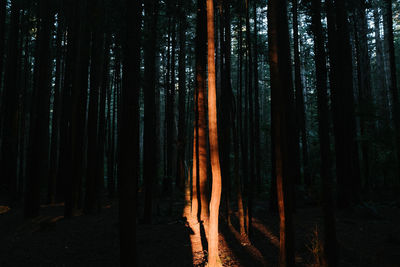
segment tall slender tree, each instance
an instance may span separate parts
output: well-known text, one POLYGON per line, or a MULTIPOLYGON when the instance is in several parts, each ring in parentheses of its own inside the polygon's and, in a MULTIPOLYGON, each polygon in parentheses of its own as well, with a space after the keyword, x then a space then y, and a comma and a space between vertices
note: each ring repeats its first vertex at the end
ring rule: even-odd
POLYGON ((139 173, 139 82, 138 84, 140 69, 140 45, 136 38, 140 36, 141 14, 141 10, 139 2, 126 0, 124 5, 125 9, 125 31, 123 35, 123 53, 124 57, 123 72, 123 82, 121 94, 121 112, 119 138, 120 145, 119 150, 119 170, 120 168, 119 193, 120 197, 119 204, 120 236, 120 246, 121 266, 136 266, 137 259, 136 252, 136 223, 137 209, 136 205, 137 195, 137 185, 139 173))
POLYGON ((91 15, 91 20, 90 31, 92 36, 91 45, 90 76, 90 88, 88 114, 88 125, 87 156, 86 191, 84 210, 86 214, 99 210, 99 202, 100 180, 104 178, 98 176, 98 155, 99 151, 98 140, 99 108, 99 97, 101 89, 103 76, 103 68, 104 64, 103 60, 104 52, 104 33, 102 29, 104 28, 102 19, 103 15, 103 9, 101 1, 97 0, 92 0, 90 4, 93 8, 91 15))
POLYGON ((155 94, 156 86, 155 82, 156 72, 156 59, 157 37, 158 9, 159 1, 157 0, 147 1, 145 5, 145 28, 147 33, 144 48, 145 71, 144 75, 144 107, 145 111, 144 118, 144 134, 143 138, 144 142, 143 147, 144 166, 143 173, 145 185, 145 196, 144 219, 145 223, 151 223, 152 208, 153 188, 156 183, 157 179, 158 164, 156 158, 157 149, 155 140, 156 138, 156 111, 155 94))
POLYGON ((18 90, 17 86, 18 62, 18 47, 20 16, 20 2, 17 0, 11 2, 10 26, 8 32, 7 51, 7 55, 5 65, 3 99, 3 107, 4 113, 2 129, 3 129, 2 136, 1 170, 2 171, 1 182, 5 187, 9 200, 15 200, 17 189, 17 164, 18 156, 17 152, 18 146, 18 90))
POLYGON ((324 246, 324 252, 327 266, 337 266, 338 260, 336 230, 334 210, 334 203, 332 193, 333 183, 330 145, 329 126, 329 111, 327 85, 327 70, 325 46, 321 15, 321 0, 313 0, 311 4, 312 27, 314 38, 314 51, 316 78, 317 100, 318 98, 318 131, 319 137, 321 162, 320 171, 322 182, 322 205, 324 217, 324 229, 325 233, 324 246))
POLYGON ((48 52, 50 48, 50 43, 51 25, 53 20, 49 1, 46 0, 39 3, 39 31, 36 51, 34 77, 33 94, 33 103, 30 118, 30 123, 28 156, 25 203, 25 207, 24 211, 25 217, 34 217, 39 215, 40 203, 40 188, 43 181, 47 181, 48 171, 49 143, 49 125, 50 103, 50 82, 51 78, 50 65, 50 55, 48 52))
POLYGON ((272 122, 273 126, 272 141, 274 144, 274 154, 276 178, 278 202, 280 222, 280 246, 279 265, 283 267, 295 266, 294 255, 294 241, 292 219, 291 200, 289 187, 293 184, 293 172, 290 171, 293 163, 293 159, 289 154, 289 147, 292 137, 289 133, 291 119, 290 114, 292 109, 290 96, 292 87, 290 60, 289 37, 286 2, 282 2, 277 0, 270 0, 268 3, 268 30, 269 52, 269 59, 271 80, 272 122))
POLYGON ((386 35, 385 42, 388 47, 389 55, 390 82, 389 86, 391 95, 392 107, 392 112, 395 129, 396 151, 397 153, 398 179, 400 182, 400 169, 399 165, 400 159, 400 108, 398 91, 397 86, 397 71, 395 59, 394 37, 393 30, 393 23, 392 0, 385 0, 385 10, 386 16, 383 17, 387 19, 386 20, 385 37, 386 35))
POLYGON ((221 262, 219 261, 218 250, 218 225, 219 209, 221 194, 221 186, 222 186, 220 165, 218 143, 217 114, 216 80, 215 73, 215 45, 214 34, 215 36, 214 27, 214 5, 212 0, 207 0, 207 24, 208 64, 208 123, 209 131, 210 153, 210 157, 212 173, 212 188, 210 206, 209 234, 208 247, 208 266, 212 267, 221 266, 221 262))

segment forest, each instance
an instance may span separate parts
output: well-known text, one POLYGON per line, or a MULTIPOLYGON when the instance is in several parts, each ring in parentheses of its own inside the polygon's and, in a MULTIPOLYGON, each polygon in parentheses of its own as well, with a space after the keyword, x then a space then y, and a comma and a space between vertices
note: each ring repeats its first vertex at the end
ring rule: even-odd
POLYGON ((400 267, 400 0, 144 0, 0 0, 0 266, 156 266, 178 266, 379 267, 400 267))

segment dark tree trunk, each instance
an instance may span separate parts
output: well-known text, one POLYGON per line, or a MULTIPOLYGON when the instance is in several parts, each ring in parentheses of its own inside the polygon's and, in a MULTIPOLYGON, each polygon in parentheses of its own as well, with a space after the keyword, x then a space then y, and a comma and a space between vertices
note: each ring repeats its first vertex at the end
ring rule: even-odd
POLYGON ((71 152, 72 174, 66 181, 65 210, 65 218, 72 217, 81 206, 82 198, 82 184, 84 172, 84 156, 86 115, 88 76, 90 38, 86 21, 88 13, 88 4, 85 0, 75 4, 76 12, 79 17, 77 28, 77 33, 75 61, 77 65, 73 70, 71 97, 71 118, 70 122, 71 146, 70 145, 71 152))
POLYGON ((259 193, 262 187, 261 166, 261 154, 260 131, 260 111, 259 83, 258 60, 258 32, 257 23, 258 25, 257 18, 257 10, 256 1, 254 1, 253 20, 254 18, 254 45, 253 43, 254 51, 254 121, 254 135, 255 157, 255 174, 256 178, 255 179, 257 188, 259 193))
POLYGON ((66 201, 67 193, 68 180, 71 179, 72 172, 71 167, 72 163, 71 136, 70 126, 71 118, 71 97, 73 81, 73 72, 76 61, 78 30, 78 21, 75 16, 77 16, 74 3, 69 1, 64 3, 66 22, 66 30, 68 33, 65 38, 67 41, 67 45, 64 82, 63 81, 62 94, 62 104, 60 126, 60 138, 59 161, 57 170, 56 193, 56 201, 59 202, 66 201))
POLYGON ((2 140, 1 167, 1 174, 2 172, 0 183, 4 185, 5 190, 5 194, 9 200, 15 200, 17 191, 17 185, 18 135, 18 90, 17 86, 18 64, 18 47, 20 15, 20 10, 19 1, 15 0, 11 2, 10 26, 9 30, 7 46, 7 56, 5 65, 3 99, 3 107, 4 113, 2 140))
POLYGON ((98 147, 99 149, 97 165, 97 177, 102 180, 100 182, 100 187, 99 189, 103 191, 105 188, 104 179, 105 171, 104 173, 105 161, 105 154, 106 132, 106 116, 105 112, 106 104, 106 98, 110 85, 110 72, 109 74, 110 66, 110 35, 107 31, 105 34, 105 40, 103 62, 102 82, 100 96, 99 124, 98 135, 98 147))
POLYGON ((290 59, 289 36, 286 1, 283 3, 277 0, 270 0, 268 3, 268 27, 269 49, 269 60, 271 76, 271 80, 272 120, 274 130, 272 134, 272 142, 274 142, 274 148, 277 188, 278 202, 280 221, 280 249, 279 264, 283 267, 295 266, 294 255, 294 235, 292 221, 291 199, 289 187, 292 186, 294 173, 290 170, 293 165, 293 158, 289 155, 292 136, 290 134, 291 128, 290 124, 292 120, 290 114, 292 110, 291 96, 292 86, 290 59))
POLYGON ((311 8, 312 14, 312 28, 314 36, 314 47, 317 97, 318 101, 318 130, 320 142, 320 150, 321 160, 320 173, 322 181, 322 204, 324 219, 324 228, 325 234, 324 251, 326 262, 328 267, 337 266, 338 260, 336 230, 334 210, 334 203, 332 193, 333 182, 330 146, 329 127, 329 111, 327 85, 327 70, 324 35, 321 20, 321 0, 313 0, 311 8))
POLYGON ((124 54, 123 71, 123 83, 121 93, 119 144, 119 191, 120 195, 119 206, 120 240, 120 248, 121 266, 136 266, 136 222, 137 210, 136 206, 137 196, 137 185, 139 174, 139 94, 140 87, 138 82, 140 78, 140 44, 137 38, 140 37, 141 13, 139 2, 126 0, 125 4, 126 12, 125 16, 126 30, 123 36, 123 50, 124 54))
POLYGON ((254 186, 256 182, 255 163, 254 157, 255 151, 254 125, 254 116, 253 85, 253 66, 252 43, 250 23, 250 9, 249 0, 246 0, 246 39, 247 47, 248 65, 247 86, 248 94, 247 96, 248 106, 249 130, 249 134, 248 138, 250 139, 249 148, 249 163, 250 173, 249 171, 250 178, 248 186, 248 211, 247 209, 248 222, 247 226, 248 232, 250 236, 249 229, 251 229, 252 214, 253 208, 254 186))
MULTIPOLYGON (((6 8, 7 2, 8 1, 4 0, 0 2, 0 96, 1 96, 3 92, 2 88, 3 74, 4 57, 5 43, 6 23, 6 8)), ((0 105, 4 104, 0 102, 0 105)))
MULTIPOLYGON (((301 136, 303 168, 303 176, 304 182, 307 186, 311 186, 311 178, 309 174, 308 167, 308 150, 307 139, 305 111, 304 101, 303 86, 301 78, 301 64, 299 48, 298 18, 298 0, 293 0, 293 31, 294 53, 294 75, 295 83, 294 81, 295 89, 295 106, 296 122, 297 128, 295 132, 296 142, 295 146, 298 147, 299 141, 299 137, 301 136)), ((297 178, 300 179, 300 174, 297 178)))
POLYGON ((103 74, 103 69, 104 43, 103 22, 101 18, 103 11, 101 4, 99 0, 92 0, 90 3, 93 9, 91 16, 92 25, 91 30, 91 49, 90 72, 90 88, 87 126, 88 124, 87 155, 87 163, 86 182, 85 187, 86 191, 84 208, 84 212, 88 214, 100 210, 99 195, 100 185, 99 180, 102 178, 98 176, 97 166, 99 157, 98 134, 99 110, 99 96, 101 89, 103 74))
POLYGON ((56 46, 56 56, 55 77, 54 94, 53 109, 51 125, 51 136, 50 153, 49 174, 48 181, 47 202, 50 204, 54 204, 56 201, 57 168, 58 166, 59 153, 60 129, 61 97, 61 92, 62 76, 63 54, 62 47, 64 32, 64 24, 62 18, 58 12, 59 17, 57 21, 56 46))
POLYGON ((333 114, 336 155, 336 169, 338 188, 338 207, 343 208, 359 201, 360 178, 359 159, 356 138, 356 132, 354 104, 352 58, 348 25, 344 1, 339 0, 333 5, 330 0, 327 3, 329 56, 331 68, 330 84, 333 114))
POLYGON ((385 27, 385 41, 388 47, 389 53, 390 81, 389 87, 390 89, 392 104, 392 112, 394 124, 395 132, 396 147, 397 157, 397 172, 399 183, 400 179, 400 125, 400 108, 398 92, 397 85, 397 74, 396 69, 394 41, 393 27, 392 0, 385 0, 385 6, 386 16, 385 16, 387 27, 385 27))
POLYGON ((157 152, 156 139, 156 106, 155 102, 156 78, 156 59, 157 37, 157 30, 159 1, 157 0, 147 1, 145 5, 145 13, 146 17, 145 22, 145 30, 147 33, 144 48, 145 71, 144 76, 144 124, 143 147, 143 176, 145 187, 144 220, 147 223, 151 223, 152 217, 153 188, 157 181, 158 165, 156 156, 157 152))
POLYGON ((186 115, 185 113, 186 87, 186 33, 187 23, 185 15, 183 10, 185 6, 184 1, 180 1, 179 11, 179 50, 178 61, 179 67, 178 71, 179 89, 179 111, 178 128, 177 151, 177 157, 178 155, 177 166, 176 185, 181 191, 184 189, 186 172, 185 174, 185 160, 186 138, 186 115))
POLYGON ((53 22, 52 14, 49 8, 50 2, 46 0, 39 3, 39 26, 35 60, 33 92, 33 102, 30 117, 29 146, 28 151, 25 201, 24 214, 26 218, 32 218, 39 215, 40 203, 40 189, 42 182, 47 181, 48 174, 49 152, 49 129, 50 95, 50 83, 51 79, 50 64, 50 52, 49 54, 50 44, 51 26, 53 22))
POLYGON ((366 15, 366 4, 365 0, 359 0, 356 7, 354 20, 355 22, 355 28, 356 50, 358 81, 358 87, 360 123, 361 144, 361 148, 363 163, 363 169, 364 183, 366 188, 369 188, 370 180, 370 161, 369 136, 374 133, 373 121, 372 123, 369 118, 374 116, 371 111, 372 107, 371 71, 367 36, 368 32, 368 27, 366 15))

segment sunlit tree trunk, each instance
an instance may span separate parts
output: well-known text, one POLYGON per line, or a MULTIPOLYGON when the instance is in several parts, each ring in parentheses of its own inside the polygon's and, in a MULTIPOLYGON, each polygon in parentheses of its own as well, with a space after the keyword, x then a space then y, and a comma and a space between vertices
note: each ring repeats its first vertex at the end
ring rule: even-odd
POLYGON ((337 254, 337 245, 336 230, 334 210, 334 203, 332 193, 333 182, 330 146, 329 127, 329 111, 327 85, 327 71, 325 45, 323 30, 321 20, 321 0, 313 0, 311 8, 312 14, 312 28, 314 36, 314 49, 317 97, 318 101, 317 105, 318 109, 318 129, 320 145, 321 165, 320 170, 322 182, 322 204, 324 219, 324 229, 325 233, 324 244, 324 254, 326 261, 328 267, 337 266, 338 261, 337 254))
POLYGON ((140 88, 139 86, 140 72, 140 45, 137 38, 140 37, 141 13, 140 3, 136 1, 132 1, 126 0, 125 5, 126 11, 125 16, 125 23, 126 27, 123 36, 123 51, 124 57, 123 68, 123 78, 121 94, 120 116, 119 145, 119 157, 118 161, 119 173, 119 196, 120 194, 119 207, 120 239, 120 248, 121 266, 136 266, 136 220, 137 210, 136 206, 137 196, 137 185, 139 174, 139 95, 140 88))
POLYGON ((212 188, 210 206, 209 235, 208 242, 208 267, 222 266, 218 255, 218 221, 222 182, 221 181, 221 173, 219 156, 218 143, 217 116, 216 91, 215 68, 214 18, 214 11, 213 0, 207 0, 207 23, 208 57, 208 121, 209 131, 210 153, 210 157, 212 173, 212 188))
POLYGON ((208 188, 207 181, 207 131, 206 108, 205 96, 206 84, 206 68, 207 44, 206 46, 207 37, 206 8, 204 0, 198 0, 196 32, 196 41, 198 46, 196 48, 196 78, 197 100, 198 124, 198 130, 197 134, 198 142, 197 146, 198 160, 198 165, 199 165, 197 174, 199 183, 200 205, 200 221, 208 222, 209 214, 208 188))
POLYGON ((293 158, 289 154, 289 145, 291 144, 290 125, 291 120, 290 113, 292 109, 290 95, 292 87, 290 60, 289 37, 286 2, 282 2, 277 0, 270 0, 268 3, 268 29, 269 51, 269 59, 271 78, 272 121, 274 129, 272 136, 272 140, 274 147, 277 188, 278 203, 280 222, 280 245, 279 266, 284 267, 288 267, 295 266, 294 255, 294 241, 292 221, 291 199, 289 187, 293 184, 293 172, 291 171, 293 158))

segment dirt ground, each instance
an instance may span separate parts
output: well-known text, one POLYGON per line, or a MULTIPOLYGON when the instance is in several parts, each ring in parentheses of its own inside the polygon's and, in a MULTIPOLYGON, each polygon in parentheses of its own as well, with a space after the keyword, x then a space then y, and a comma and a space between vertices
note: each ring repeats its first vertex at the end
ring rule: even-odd
MULTIPOLYGON (((22 209, 18 207, 8 209, 0 206, 0 267, 28 266, 119 266, 118 213, 118 205, 116 201, 103 203, 102 211, 95 215, 80 215, 67 220, 63 218, 63 205, 43 206, 41 210, 41 216, 25 222, 22 217, 22 209)), ((337 229, 340 248, 340 266, 357 267, 400 267, 400 202, 366 202, 350 210, 337 212, 337 229)), ((198 242, 201 249, 194 249, 193 237, 197 234, 192 222, 183 217, 183 201, 169 201, 169 217, 161 209, 153 224, 145 225, 139 222, 137 235, 139 266, 205 266, 206 251, 202 251, 201 246, 206 247, 204 240, 198 242)), ((232 225, 228 226, 222 216, 220 221, 220 256, 223 266, 277 266, 279 239, 277 216, 271 214, 267 209, 268 203, 256 202, 251 243, 240 241, 237 218, 232 215, 232 225)), ((296 261, 298 266, 314 266, 315 258, 312 251, 323 237, 320 208, 314 205, 300 205, 294 216, 296 240, 296 261), (316 238, 316 228, 318 233, 316 238)))

